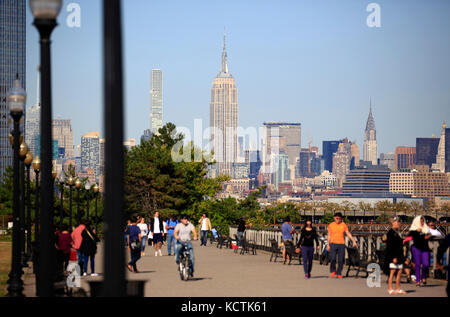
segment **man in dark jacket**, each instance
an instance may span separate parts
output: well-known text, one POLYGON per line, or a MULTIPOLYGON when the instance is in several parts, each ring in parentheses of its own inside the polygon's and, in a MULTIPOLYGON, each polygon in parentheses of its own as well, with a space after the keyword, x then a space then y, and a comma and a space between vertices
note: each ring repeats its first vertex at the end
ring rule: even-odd
POLYGON ((90 257, 91 267, 91 276, 95 276, 99 275, 95 273, 95 257, 97 250, 97 243, 99 240, 95 233, 95 231, 91 229, 91 225, 88 221, 85 228, 82 233, 82 242, 80 247, 80 251, 84 258, 83 263, 84 267, 83 270, 83 275, 86 276, 87 274, 88 261, 90 257))

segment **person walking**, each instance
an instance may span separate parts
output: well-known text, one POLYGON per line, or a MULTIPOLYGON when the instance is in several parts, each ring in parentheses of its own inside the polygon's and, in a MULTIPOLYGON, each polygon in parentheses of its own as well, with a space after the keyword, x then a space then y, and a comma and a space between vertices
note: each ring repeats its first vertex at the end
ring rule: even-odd
POLYGON ((426 280, 429 263, 429 254, 430 250, 428 244, 431 235, 429 227, 427 225, 423 216, 419 215, 413 220, 408 237, 412 237, 413 243, 411 250, 415 267, 416 286, 425 286, 427 282, 426 280))
POLYGON ((174 238, 174 230, 177 224, 178 224, 178 220, 176 220, 174 215, 172 214, 166 224, 167 236, 167 243, 168 255, 171 256, 172 254, 172 246, 173 248, 173 254, 175 254, 176 250, 176 241, 174 238))
POLYGON ((154 215, 154 218, 151 219, 151 229, 150 229, 153 236, 153 242, 155 249, 155 256, 162 256, 161 248, 162 246, 163 241, 164 233, 163 221, 159 218, 159 213, 157 210, 154 215))
POLYGON ((404 260, 403 249, 403 240, 400 235, 399 231, 400 223, 397 217, 390 218, 391 227, 387 234, 386 248, 385 251, 385 259, 386 263, 389 263, 389 269, 390 269, 388 281, 388 291, 389 295, 396 294, 406 294, 406 292, 400 288, 401 275, 402 273, 404 260), (394 292, 392 285, 394 276, 396 276, 396 289, 394 292))
POLYGON ((208 232, 211 231, 212 228, 210 220, 207 216, 206 213, 203 213, 202 217, 199 221, 200 226, 201 246, 206 246, 207 242, 208 232))
POLYGON ((356 241, 349 231, 347 225, 343 221, 342 213, 338 212, 334 216, 334 221, 328 227, 328 243, 327 250, 330 255, 330 277, 332 278, 337 275, 337 278, 342 279, 342 270, 344 265, 345 255, 345 235, 347 235, 352 241, 356 248, 358 245, 356 241), (336 271, 336 261, 338 262, 338 267, 336 271))
MULTIPOLYGON (((450 245, 450 234, 447 234, 440 245, 439 245, 437 253, 437 258, 436 269, 443 271, 444 271, 444 268, 442 262, 445 253, 449 247, 450 245)), ((448 271, 447 274, 447 286, 446 288, 447 296, 450 297, 450 274, 448 271)), ((447 257, 447 266, 448 264, 449 259, 447 257)))
POLYGON ((293 237, 292 236, 295 230, 291 225, 291 221, 289 216, 287 216, 284 221, 284 222, 281 227, 283 243, 283 251, 282 249, 283 260, 286 260, 286 250, 292 246, 293 237))
POLYGON ((126 265, 130 272, 139 273, 137 266, 137 262, 141 257, 141 246, 142 240, 141 231, 137 224, 137 217, 133 216, 131 220, 131 224, 127 229, 127 245, 130 252, 130 262, 126 265))
POLYGON ((131 224, 131 221, 129 220, 127 220, 127 224, 124 230, 124 234, 125 248, 127 248, 128 247, 126 242, 127 240, 127 233, 126 233, 128 228, 131 224))
POLYGON ((145 250, 148 233, 148 225, 149 224, 145 223, 145 219, 146 218, 142 217, 139 219, 139 223, 137 225, 141 231, 141 257, 145 255, 145 250))
POLYGON ((83 239, 80 248, 83 258, 84 256, 83 263, 84 267, 83 268, 83 276, 87 276, 87 271, 89 259, 90 259, 91 271, 91 276, 96 276, 99 274, 95 273, 95 257, 97 250, 97 243, 99 240, 95 232, 91 227, 91 223, 89 221, 85 223, 85 228, 82 233, 82 237, 83 239))
POLYGON ((72 241, 71 235, 68 231, 68 225, 64 224, 62 227, 60 232, 58 233, 57 252, 58 261, 63 268, 63 271, 66 271, 67 267, 69 263, 71 249, 72 241))
POLYGON ((84 264, 83 266, 84 257, 81 252, 80 248, 82 241, 82 232, 85 230, 86 226, 85 227, 86 221, 82 220, 80 224, 75 228, 71 234, 73 248, 77 251, 77 256, 78 264, 80 268, 80 274, 83 274, 83 270, 84 264))
POLYGON ((300 238, 297 244, 297 252, 302 252, 303 264, 304 268, 305 278, 307 279, 311 278, 311 273, 313 261, 314 249, 314 240, 318 249, 320 248, 318 237, 316 230, 312 225, 311 219, 307 219, 303 228, 302 227, 300 238))

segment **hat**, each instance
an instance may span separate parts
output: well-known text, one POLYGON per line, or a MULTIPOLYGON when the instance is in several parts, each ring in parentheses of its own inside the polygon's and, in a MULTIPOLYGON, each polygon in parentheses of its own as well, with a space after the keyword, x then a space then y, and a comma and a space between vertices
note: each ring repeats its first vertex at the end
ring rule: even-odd
POLYGON ((338 217, 343 218, 343 217, 342 213, 338 212, 334 214, 334 217, 338 217))

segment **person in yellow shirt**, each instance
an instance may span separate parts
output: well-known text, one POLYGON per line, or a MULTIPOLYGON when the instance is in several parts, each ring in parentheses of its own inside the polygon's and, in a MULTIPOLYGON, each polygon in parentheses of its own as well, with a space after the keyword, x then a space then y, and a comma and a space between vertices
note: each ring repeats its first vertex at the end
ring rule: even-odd
POLYGON ((330 270, 331 274, 330 277, 334 277, 337 275, 338 278, 342 278, 342 270, 344 265, 345 253, 345 234, 351 239, 356 248, 358 245, 356 241, 349 231, 347 225, 341 220, 343 219, 342 214, 339 212, 334 215, 334 222, 330 223, 328 227, 328 245, 327 249, 330 255, 330 270), (338 267, 336 271, 336 257, 338 261, 338 267))

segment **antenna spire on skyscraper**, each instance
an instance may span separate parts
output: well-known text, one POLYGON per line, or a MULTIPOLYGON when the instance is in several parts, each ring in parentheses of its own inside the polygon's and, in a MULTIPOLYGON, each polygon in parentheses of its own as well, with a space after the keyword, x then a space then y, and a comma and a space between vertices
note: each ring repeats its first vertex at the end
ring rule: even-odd
POLYGON ((227 57, 226 48, 226 31, 224 27, 224 34, 223 45, 222 62, 221 69, 221 73, 228 73, 227 57))

